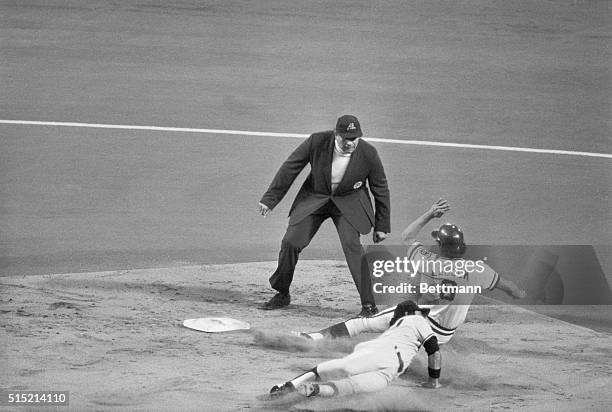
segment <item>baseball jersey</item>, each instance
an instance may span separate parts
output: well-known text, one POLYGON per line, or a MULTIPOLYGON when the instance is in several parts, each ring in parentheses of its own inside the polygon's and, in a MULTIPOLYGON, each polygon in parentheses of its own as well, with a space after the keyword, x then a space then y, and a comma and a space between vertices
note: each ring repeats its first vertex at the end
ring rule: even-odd
POLYGON ((408 248, 407 255, 413 265, 413 269, 420 275, 420 286, 427 289, 419 299, 419 305, 431 310, 429 316, 433 330, 439 334, 445 334, 454 333, 454 329, 464 322, 469 308, 478 289, 485 290, 491 290, 495 288, 499 280, 499 275, 490 267, 482 261, 466 266, 466 260, 460 259, 448 259, 430 251, 419 242, 415 242, 408 248), (458 291, 454 292, 445 291, 444 286, 458 287, 458 291), (465 269, 469 266, 469 270, 465 269))
MULTIPOLYGON (((375 339, 357 344, 354 351, 367 350, 376 353, 384 353, 390 350, 400 354, 400 358, 408 363, 416 354, 425 341, 426 341, 435 335, 427 319, 420 315, 407 315, 399 319, 383 333, 375 339)), ((406 363, 403 369, 409 365, 406 363)))

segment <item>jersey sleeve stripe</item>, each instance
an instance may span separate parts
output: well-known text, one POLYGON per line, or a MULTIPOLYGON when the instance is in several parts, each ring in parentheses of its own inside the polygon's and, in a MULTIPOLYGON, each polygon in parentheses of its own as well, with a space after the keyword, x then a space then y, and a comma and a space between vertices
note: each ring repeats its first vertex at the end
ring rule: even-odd
POLYGON ((455 332, 454 330, 449 332, 447 331, 443 331, 433 325, 431 325, 431 329, 433 330, 435 334, 442 336, 453 336, 455 332))
POLYGON ((455 332, 456 328, 446 328, 442 326, 429 316, 428 315, 427 319, 432 327, 436 326, 435 327, 445 332, 449 332, 454 333, 454 330, 455 332))
POLYGON ((407 252, 408 259, 411 260, 418 249, 418 248, 423 246, 422 245, 420 242, 414 242, 408 247, 407 252))

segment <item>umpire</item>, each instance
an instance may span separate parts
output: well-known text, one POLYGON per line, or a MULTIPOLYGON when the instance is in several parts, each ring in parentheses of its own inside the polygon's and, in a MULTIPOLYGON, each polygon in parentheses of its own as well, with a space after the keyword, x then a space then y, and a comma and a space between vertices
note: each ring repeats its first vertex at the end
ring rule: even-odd
POLYGON ((370 277, 365 265, 362 271, 362 259, 364 252, 360 242, 360 234, 368 234, 374 226, 373 241, 377 243, 385 239, 390 231, 390 198, 384 168, 375 148, 369 143, 361 139, 362 133, 358 119, 351 115, 343 115, 337 121, 335 130, 314 133, 297 148, 281 166, 259 204, 259 212, 265 217, 280 202, 296 178, 306 165, 310 164, 311 170, 291 206, 288 227, 281 244, 277 269, 269 279, 271 285, 278 293, 269 301, 264 304, 263 309, 277 309, 291 304, 289 290, 300 252, 307 246, 325 219, 331 218, 337 230, 349 269, 360 295, 362 308, 360 316, 372 316, 378 312, 374 299, 370 277), (370 190, 374 196, 375 213, 371 204, 370 190))

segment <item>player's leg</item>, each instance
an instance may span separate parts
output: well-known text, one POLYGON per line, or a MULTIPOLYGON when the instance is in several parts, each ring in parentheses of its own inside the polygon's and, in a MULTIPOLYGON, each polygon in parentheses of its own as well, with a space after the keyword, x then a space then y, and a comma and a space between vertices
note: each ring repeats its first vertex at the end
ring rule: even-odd
POLYGON ((384 369, 374 372, 369 372, 351 376, 346 378, 319 384, 318 396, 341 396, 350 395, 358 393, 375 392, 382 390, 397 377, 397 373, 392 369, 384 369))
POLYGON ((343 358, 326 361, 318 365, 314 368, 282 384, 275 385, 269 392, 273 395, 284 395, 309 382, 323 380, 327 381, 329 380, 348 377, 354 375, 377 371, 384 369, 389 369, 400 370, 401 365, 395 353, 391 350, 370 350, 363 348, 352 353, 343 358))
POLYGON ((388 329, 391 320, 396 306, 386 309, 371 317, 356 317, 333 325, 315 332, 302 332, 298 335, 309 339, 318 340, 328 338, 353 337, 365 332, 383 332, 388 329))
POLYGON ((396 371, 391 368, 351 376, 347 378, 326 382, 311 384, 305 384, 298 388, 299 392, 306 396, 320 396, 324 397, 349 395, 359 393, 375 392, 383 389, 398 376, 396 371))
POLYGON ((412 353, 408 352, 400 353, 396 348, 368 347, 369 342, 364 342, 362 348, 358 345, 355 352, 343 359, 324 362, 317 367, 318 378, 324 382, 320 383, 303 383, 300 387, 296 386, 298 392, 306 396, 324 396, 347 395, 358 393, 379 391, 384 388, 406 370, 417 352, 412 353), (336 379, 332 377, 345 375, 343 379, 336 379), (325 379, 331 376, 331 380, 325 379))
POLYGON ((317 374, 318 379, 324 381, 347 377, 388 368, 399 370, 401 365, 398 358, 392 348, 386 349, 368 347, 365 342, 356 347, 356 350, 350 354, 340 359, 335 359, 323 362, 316 367, 317 374))
POLYGON ((284 383, 275 385, 270 389, 270 395, 275 396, 282 396, 295 391, 299 387, 305 385, 306 383, 314 381, 319 379, 319 375, 317 371, 317 367, 316 367, 307 371, 284 383))

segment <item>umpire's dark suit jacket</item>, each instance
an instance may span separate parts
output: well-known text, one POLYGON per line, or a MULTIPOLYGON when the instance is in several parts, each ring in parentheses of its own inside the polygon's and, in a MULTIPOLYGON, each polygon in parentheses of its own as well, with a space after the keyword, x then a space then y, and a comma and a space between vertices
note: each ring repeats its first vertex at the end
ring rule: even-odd
POLYGON ((298 147, 282 165, 260 202, 272 209, 281 201, 295 179, 306 165, 310 163, 311 171, 296 197, 289 213, 289 225, 296 224, 331 200, 353 227, 363 234, 369 233, 372 227, 377 231, 390 233, 390 200, 387 182, 382 163, 374 147, 362 139, 353 153, 343 178, 332 196, 331 173, 334 143, 334 131, 326 131, 313 134, 298 147), (375 214, 372 206, 369 190, 374 194, 375 214))

